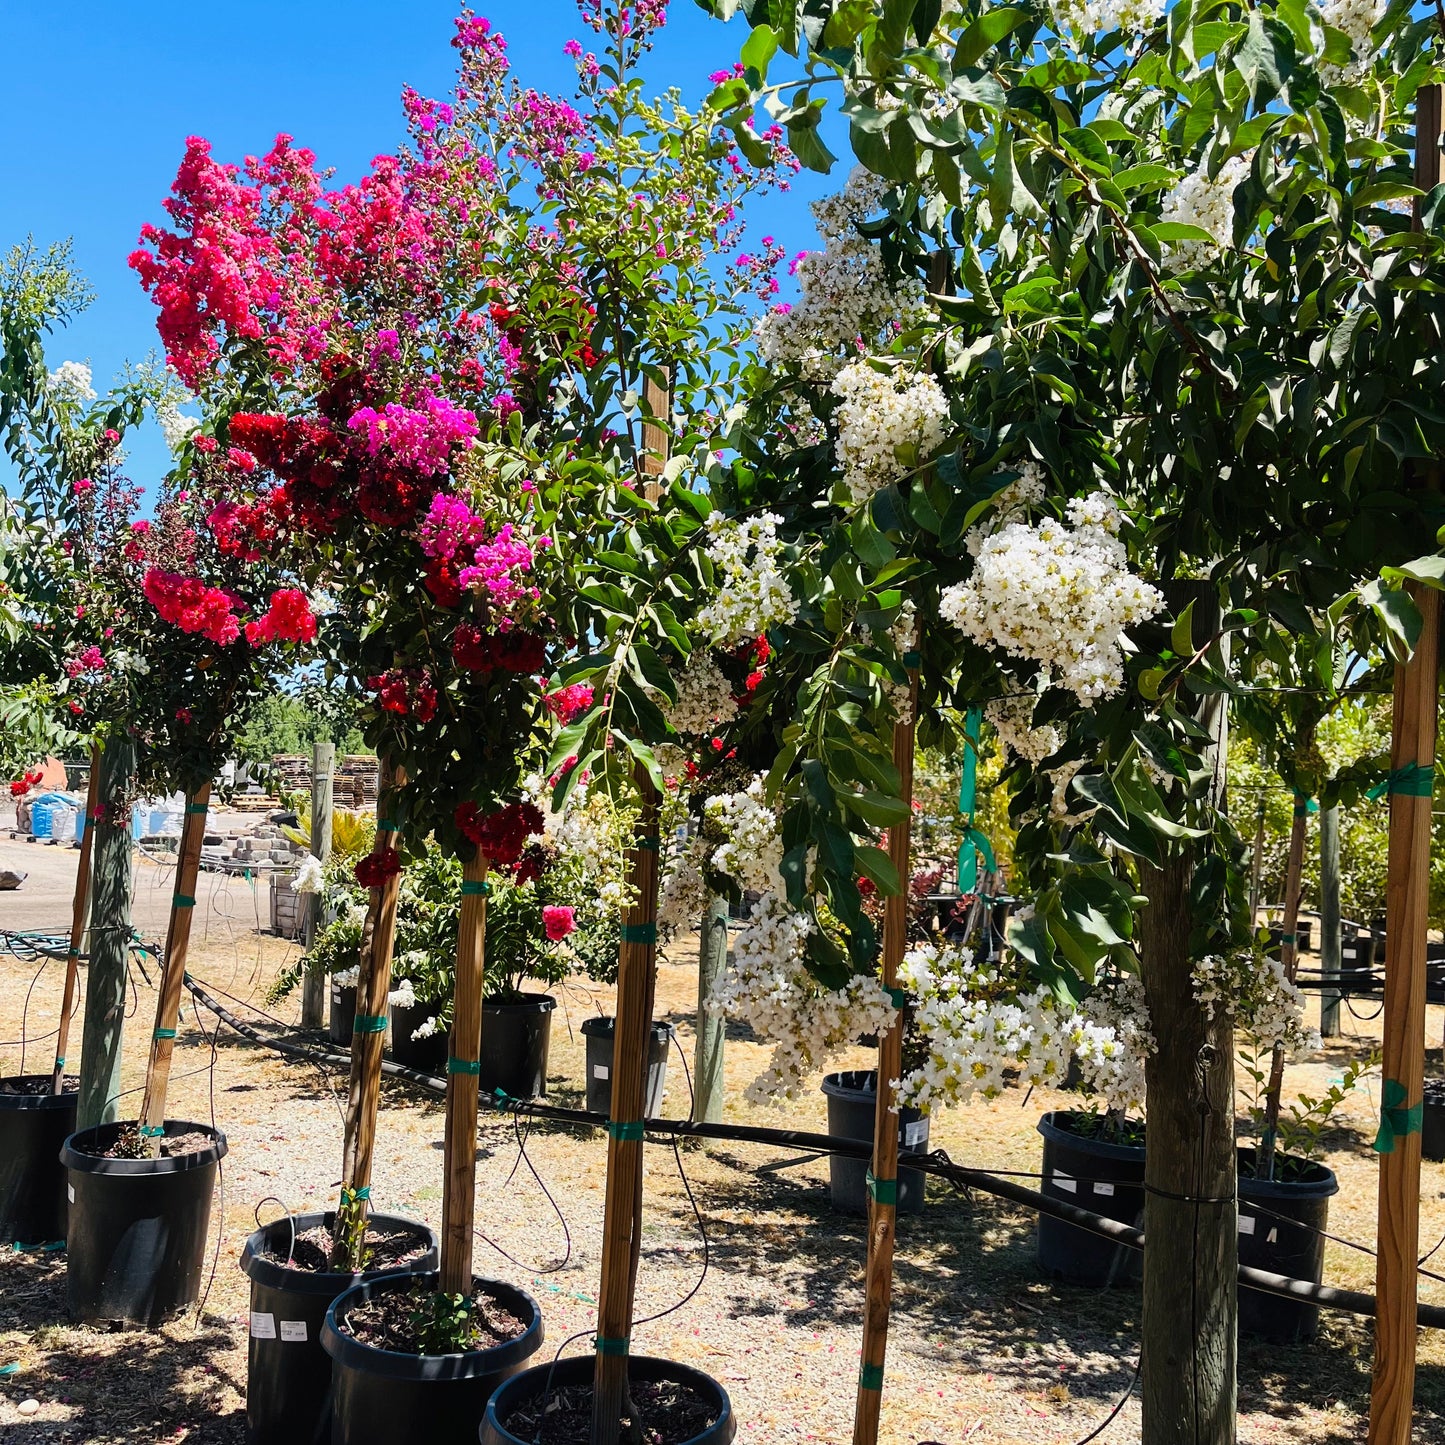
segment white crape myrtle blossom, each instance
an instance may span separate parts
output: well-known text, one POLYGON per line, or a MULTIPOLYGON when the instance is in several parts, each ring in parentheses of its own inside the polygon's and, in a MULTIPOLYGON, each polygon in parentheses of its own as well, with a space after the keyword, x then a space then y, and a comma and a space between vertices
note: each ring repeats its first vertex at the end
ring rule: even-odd
POLYGON ((704 802, 704 822, 725 835, 726 841, 716 847, 709 861, 712 869, 731 878, 744 890, 771 891, 779 887, 783 850, 777 815, 764 796, 764 777, 758 774, 745 790, 712 796, 704 802))
POLYGON ((771 624, 792 622, 799 608, 781 569, 782 544, 775 533, 781 518, 769 512, 741 520, 730 519, 715 511, 709 516, 707 553, 715 567, 717 588, 715 597, 697 614, 696 624, 714 647, 727 648, 763 635, 771 624))
POLYGON ((423 1020, 412 1032, 412 1039, 417 1042, 433 1036, 445 1028, 439 1015, 432 1015, 423 1020))
POLYGON ((83 406, 97 399, 97 394, 93 386, 93 376, 91 367, 85 363, 68 360, 63 362, 53 371, 49 373, 47 380, 49 393, 57 400, 77 406, 83 406))
POLYGON ((1388 0, 1324 0, 1320 5, 1321 17, 1326 25, 1342 31, 1348 39, 1353 53, 1351 61, 1345 65, 1325 64, 1321 66, 1321 78, 1329 85, 1360 78, 1372 63, 1377 50, 1371 31, 1383 18, 1388 9, 1388 0))
POLYGON ((666 930, 675 931, 690 928, 698 922, 712 897, 702 871, 707 855, 707 844, 700 838, 693 838, 675 852, 670 859, 660 890, 658 908, 658 921, 666 930))
POLYGON ((1005 752, 1035 766, 1059 749, 1064 740, 1059 729, 1049 724, 1035 727, 1032 720, 1037 698, 1030 693, 992 699, 985 706, 985 717, 994 729, 1005 752))
POLYGON ((1147 1060, 1158 1048, 1141 980, 1126 974, 1093 992, 1070 1020, 1070 1045, 1084 1086, 1099 1097, 1107 1109, 1121 1113, 1140 1112, 1145 1106, 1145 1071, 1147 1060))
POLYGON ((198 419, 182 413, 175 402, 168 399, 156 408, 156 418, 161 428, 166 445, 173 453, 179 451, 185 442, 201 425, 198 419))
POLYGON ((1051 7, 1058 27, 1071 29, 1077 38, 1090 38, 1118 31, 1136 38, 1151 29, 1165 15, 1166 0, 1054 0, 1051 7))
POLYGON ((1280 960, 1246 949, 1227 956, 1211 955, 1195 961, 1192 971, 1193 994, 1210 1020, 1218 1011, 1235 1020, 1237 1026, 1252 1039, 1260 1052, 1280 1046, 1292 1055, 1320 1048, 1319 1032, 1304 1023, 1304 999, 1299 987, 1290 980, 1280 960))
POLYGON ((837 456, 853 505, 862 505, 870 496, 902 477, 940 446, 948 434, 948 398, 933 376, 896 366, 881 370, 863 359, 841 369, 830 388, 843 401, 836 414, 838 429, 837 456))
POLYGON ((410 1009, 415 1007, 418 1001, 412 981, 408 978, 402 977, 395 980, 395 987, 388 992, 387 1001, 390 1006, 405 1009, 410 1009))
POLYGON ((337 988, 344 989, 358 986, 360 972, 359 965, 347 969, 335 971, 331 976, 332 982, 337 988))
POLYGON ((767 1068, 745 1091, 748 1102, 778 1104, 798 1097, 810 1075, 824 1067, 832 1055, 852 1045, 861 1034, 884 1032, 892 1023, 897 1012, 876 977, 855 976, 840 990, 824 990, 805 968, 805 943, 815 924, 775 893, 766 893, 754 904, 736 939, 725 971, 715 986, 710 1005, 729 1018, 748 1024, 760 1038, 774 1046, 767 1068))
POLYGON ((1234 218, 1234 192, 1250 175, 1253 152, 1227 158, 1212 177, 1206 164, 1183 176, 1170 193, 1161 213, 1161 221, 1191 225, 1201 228, 1213 237, 1213 242, 1195 241, 1169 242, 1165 248, 1165 262, 1169 271, 1180 272, 1206 266, 1232 242, 1234 218))
POLYGON ((1129 571, 1126 549, 1116 536, 1120 522, 1117 504, 1104 492, 1069 502, 1067 524, 1048 517, 1036 524, 1011 521, 979 543, 974 572, 967 581, 947 588, 940 599, 939 614, 976 642, 1037 663, 1046 683, 1073 691, 1085 707, 1117 690, 1124 680, 1122 643, 1127 627, 1153 615, 1164 603, 1158 590, 1129 571))
POLYGON ((736 715, 737 709, 731 686, 707 649, 699 648, 692 653, 677 678, 677 701, 663 709, 672 728, 681 733, 710 735, 736 715))
POLYGON ((297 872, 290 885, 292 890, 299 894, 320 894, 323 890, 324 883, 323 876, 324 872, 322 862, 313 855, 308 854, 299 865, 297 872))

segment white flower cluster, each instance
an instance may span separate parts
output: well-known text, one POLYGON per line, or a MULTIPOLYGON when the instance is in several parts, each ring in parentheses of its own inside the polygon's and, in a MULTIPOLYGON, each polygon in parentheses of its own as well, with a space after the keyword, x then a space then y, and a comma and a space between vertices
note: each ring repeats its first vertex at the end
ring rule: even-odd
POLYGON ((173 453, 178 452, 185 442, 201 425, 199 420, 181 412, 178 403, 168 397, 156 410, 156 418, 161 428, 166 445, 173 453))
POLYGON ((299 894, 320 894, 323 890, 323 866, 320 860, 313 855, 308 854, 302 861, 290 886, 293 891, 299 894))
POLYGON ((1032 693, 993 699, 985 706, 985 716, 995 731, 1005 751, 1030 764, 1037 765, 1058 750, 1064 739, 1059 729, 1048 723, 1036 728, 1032 722, 1036 699, 1032 693))
POLYGON ((1142 1111, 1145 1106, 1145 1061, 1158 1049, 1141 980, 1126 974, 1093 992, 1070 1021, 1071 1046, 1084 1086, 1100 1097, 1108 1109, 1125 1113, 1142 1111))
POLYGON ((704 802, 704 818, 709 825, 726 835, 726 840, 711 854, 710 865, 715 871, 732 877, 743 890, 769 891, 778 887, 783 851, 777 816, 764 797, 764 778, 760 774, 743 791, 715 795, 704 802))
POLYGON ((1212 955, 1196 961, 1192 971, 1193 994, 1211 1020, 1217 1010, 1234 1019, 1237 1026, 1248 1036, 1258 1053, 1282 1046, 1290 1055, 1319 1048, 1319 1033, 1304 1023, 1304 998, 1298 986, 1289 980, 1281 961, 1248 949, 1226 956, 1212 955))
POLYGON ((415 1007, 418 1001, 412 981, 408 978, 403 977, 395 980, 395 986, 388 992, 387 1001, 390 1006, 405 1009, 410 1009, 415 1007))
POLYGON ((896 1010, 876 978, 856 976, 842 990, 823 990, 806 970, 804 950, 813 921, 791 909, 781 896, 769 892, 757 901, 736 938, 727 969, 715 986, 710 1005, 730 1018, 748 1024, 760 1038, 774 1045, 766 1070, 751 1084, 745 1094, 750 1102, 780 1104, 799 1095, 810 1074, 822 1068, 832 1055, 856 1042, 860 1035, 889 1028, 896 1010))
POLYGON ((1013 514, 1021 512, 1026 513, 1044 501, 1048 491, 1047 474, 1042 466, 1031 458, 1026 458, 1017 464, 1017 477, 1000 490, 993 498, 993 515, 996 521, 1008 520, 1013 514))
POLYGON ((697 625, 713 645, 724 648, 761 636, 771 624, 791 622, 799 607, 780 568, 782 548, 775 531, 781 518, 768 512, 742 520, 730 519, 715 511, 708 519, 709 542, 707 550, 716 571, 716 594, 697 615, 697 625))
POLYGON ((337 987, 343 989, 358 986, 360 972, 359 965, 347 969, 335 971, 331 976, 332 983, 337 987))
POLYGON ((1321 66, 1321 75, 1326 84, 1332 85, 1359 78, 1370 66, 1376 53, 1371 31, 1383 18, 1388 8, 1388 0, 1322 0, 1320 11, 1324 24, 1344 32, 1351 46, 1352 59, 1346 66, 1328 64, 1321 66))
POLYGON ((1061 29, 1070 28, 1078 39, 1089 38, 1118 31, 1135 37, 1150 30, 1166 12, 1165 0, 1054 0, 1053 9, 1056 23, 1061 29))
POLYGON ((736 715, 737 707, 730 684, 716 664, 709 650, 700 648, 694 650, 677 679, 677 701, 665 709, 668 721, 678 733, 710 735, 736 715))
POLYGON ((1234 192, 1249 176, 1252 165, 1252 153, 1228 158, 1212 178, 1204 165, 1182 177, 1170 194, 1161 212, 1161 220, 1200 227, 1212 236, 1214 242, 1190 241, 1167 243, 1165 250, 1166 265, 1171 271, 1182 272, 1208 265, 1232 241, 1234 218, 1234 192))
POLYGON ((690 928, 697 924, 710 900, 710 894, 702 870, 706 857, 706 845, 701 838, 693 838, 672 856, 660 890, 658 908, 658 922, 672 931, 690 928))
POLYGON ((83 406, 96 399, 97 394, 94 389, 92 369, 88 364, 68 360, 61 363, 48 377, 48 389, 55 400, 77 406, 83 406))
POLYGON ((855 168, 842 193, 812 203, 812 210, 825 250, 804 255, 798 262, 796 272, 801 292, 798 303, 779 305, 757 321, 754 334, 762 359, 772 365, 792 365, 810 380, 826 381, 841 365, 888 331, 917 324, 929 314, 925 290, 916 280, 895 287, 888 278, 879 248, 858 232, 858 224, 880 210, 888 185, 860 166, 855 168))
POLYGON ((873 494, 905 474, 940 446, 947 435, 948 405, 946 394, 931 376, 894 367, 881 370, 863 359, 841 369, 832 383, 832 392, 843 399, 836 416, 839 431, 837 458, 854 505, 861 505, 873 494))
POLYGON ((1048 518, 1035 525, 1012 521, 981 541, 971 579, 947 589, 940 598, 940 614, 974 641, 1037 663, 1049 684, 1071 689, 1085 706, 1118 689, 1122 682, 1122 639, 1127 627, 1154 614, 1163 603, 1159 591, 1130 572, 1124 547, 1117 538, 1118 507, 1106 493, 1069 503, 1067 524, 1048 518))

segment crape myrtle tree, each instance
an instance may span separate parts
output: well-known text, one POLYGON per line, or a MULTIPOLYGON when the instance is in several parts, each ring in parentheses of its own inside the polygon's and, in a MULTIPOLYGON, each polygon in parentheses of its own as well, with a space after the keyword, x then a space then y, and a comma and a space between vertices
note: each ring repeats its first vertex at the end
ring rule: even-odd
MULTIPOLYGON (((1195 966, 1249 947, 1245 855, 1223 798, 1224 704, 1268 630, 1281 627, 1332 653, 1409 652, 1419 624, 1403 579, 1439 579, 1441 560, 1418 556, 1443 519, 1424 464, 1441 453, 1441 191, 1414 188, 1415 101, 1437 72, 1435 31, 1403 5, 984 5, 722 2, 707 7, 754 22, 737 70, 714 94, 746 144, 760 107, 820 164, 817 118, 831 93, 847 119, 856 156, 889 190, 864 228, 894 286, 933 275, 923 316, 903 314, 893 340, 832 377, 803 377, 818 431, 779 433, 772 378, 755 378, 756 410, 735 435, 730 497, 743 506, 765 497, 786 536, 825 536, 832 546, 819 588, 906 587, 918 610, 924 702, 1009 701, 1030 754, 1015 770, 1016 865, 1035 893, 1010 942, 1038 979, 1066 993, 1086 987, 1103 960, 1140 973, 1159 1046, 1146 1068, 1150 1110, 1143 1376, 1145 1440, 1232 1440, 1235 1414, 1235 1173, 1231 1026, 1195 1000, 1195 966), (872 391, 872 450, 851 403, 872 391)), ((800 799, 792 841, 845 894, 855 861, 836 841, 844 779, 819 723, 785 767, 818 783, 800 799)), ((817 690, 862 658, 838 608, 822 617, 817 690)))
MULTIPOLYGON (((443 1294, 465 1291, 470 1259, 470 1175, 476 1103, 475 1040, 462 1025, 461 982, 478 971, 466 904, 484 898, 488 868, 513 868, 542 815, 523 795, 526 776, 546 764, 559 807, 582 776, 626 805, 664 785, 654 748, 679 737, 667 716, 695 638, 688 625, 717 580, 703 531, 710 502, 690 487, 717 441, 747 298, 769 288, 764 263, 722 264, 737 244, 741 198, 798 166, 771 137, 757 169, 709 114, 691 115, 674 91, 650 101, 636 72, 666 9, 646 4, 580 8, 599 50, 569 40, 579 87, 571 101, 539 93, 512 77, 502 36, 468 10, 456 19, 459 85, 447 101, 404 93, 410 141, 354 184, 327 189, 311 154, 281 136, 269 154, 229 167, 192 139, 168 204, 169 227, 148 229, 133 263, 156 300, 170 362, 217 416, 189 445, 221 460, 209 503, 216 528, 243 555, 280 549, 331 602, 332 667, 361 697, 364 732, 387 766, 376 849, 357 871, 372 893, 359 988, 367 1028, 385 997, 398 872, 430 837, 462 860, 466 876, 452 1049, 443 1294)), ((360 1266, 377 1078, 364 1076, 365 1031, 355 1052, 337 1258, 360 1266)), ((467 1317, 442 1298, 437 1319, 467 1317)))

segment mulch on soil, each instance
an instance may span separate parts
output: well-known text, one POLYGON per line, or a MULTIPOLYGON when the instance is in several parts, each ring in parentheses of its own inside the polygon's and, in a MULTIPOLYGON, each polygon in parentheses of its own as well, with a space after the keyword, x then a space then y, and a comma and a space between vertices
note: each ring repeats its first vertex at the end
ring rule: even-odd
MULTIPOLYGON (((271 1262, 305 1273, 331 1273, 330 1255, 333 1241, 330 1231, 320 1224, 293 1236, 289 1230, 279 1230, 270 1241, 264 1256, 271 1262)), ((366 1237, 365 1269, 369 1271, 400 1268, 421 1258, 431 1245, 425 1232, 413 1229, 383 1231, 378 1228, 370 1228, 366 1237)))
MULTIPOLYGON (((418 1285, 407 1289, 396 1288, 376 1294, 354 1306, 342 1317, 338 1309, 337 1326, 362 1343, 380 1350, 422 1355, 413 1316, 432 1291, 428 1286, 418 1285)), ((509 1342, 524 1334, 530 1322, 500 1301, 484 1282, 477 1281, 471 1296, 471 1321, 475 1342, 472 1349, 482 1350, 509 1342)))
MULTIPOLYGON (((718 1415, 712 1403, 688 1385, 673 1381, 633 1381, 631 1388, 634 1416, 621 1418, 624 1439, 638 1438, 642 1445, 684 1445, 715 1423, 718 1415)), ((509 1431, 538 1445, 587 1445, 592 1429, 593 1391, 590 1384, 562 1387, 521 1406, 501 1422, 509 1431)))

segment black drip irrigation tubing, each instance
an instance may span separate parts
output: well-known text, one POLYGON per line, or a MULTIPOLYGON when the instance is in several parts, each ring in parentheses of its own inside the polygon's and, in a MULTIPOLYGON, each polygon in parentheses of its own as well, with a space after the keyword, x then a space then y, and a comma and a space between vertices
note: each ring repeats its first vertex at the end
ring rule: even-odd
MULTIPOLYGON (((964 1189, 975 1189, 1060 1220, 1128 1248, 1142 1250, 1145 1245, 1144 1231, 1006 1180, 991 1172, 956 1164, 941 1150, 907 1157, 906 1167, 934 1175, 964 1189)), ((816 1132, 667 1119, 646 1119, 646 1133, 670 1138, 690 1137, 754 1143, 866 1160, 871 1158, 873 1144, 816 1132)), ((1238 1266, 1238 1284, 1257 1292, 1369 1317, 1376 1315, 1375 1295, 1301 1280, 1245 1266, 1238 1266)), ((232 1030, 251 1041, 284 1055, 315 1063, 350 1065, 350 1055, 270 1037, 231 1014, 188 975, 184 982, 195 998, 232 1030)), ((525 1113, 540 1120, 605 1129, 609 1120, 602 1114, 484 1093, 481 1100, 499 1113, 525 1113)), ((446 1080, 384 1059, 382 1073, 443 1093, 446 1080)), ((1417 1325, 1445 1330, 1445 1306, 1417 1303, 1417 1325)))

